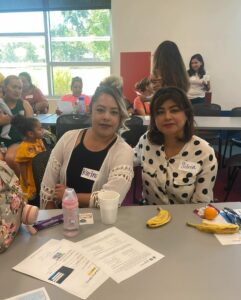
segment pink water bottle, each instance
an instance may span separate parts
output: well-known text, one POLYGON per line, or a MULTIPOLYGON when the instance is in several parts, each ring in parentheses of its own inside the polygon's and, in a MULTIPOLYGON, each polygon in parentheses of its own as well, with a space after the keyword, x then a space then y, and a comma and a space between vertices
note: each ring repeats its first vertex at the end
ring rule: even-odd
POLYGON ((64 230, 64 235, 67 237, 73 237, 77 235, 79 231, 79 218, 78 214, 79 212, 78 203, 78 199, 74 189, 70 188, 66 188, 65 192, 63 196, 62 203, 63 212, 64 220, 64 226, 63 224, 64 230))

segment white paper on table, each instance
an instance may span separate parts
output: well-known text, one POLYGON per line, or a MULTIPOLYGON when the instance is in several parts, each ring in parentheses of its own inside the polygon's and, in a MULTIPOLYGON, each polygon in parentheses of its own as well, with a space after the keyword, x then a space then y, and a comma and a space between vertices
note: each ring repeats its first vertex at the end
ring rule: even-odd
POLYGON ((165 256, 161 254, 133 238, 115 227, 111 227, 91 237, 76 243, 76 247, 80 246, 88 257, 108 275, 118 283, 132 276, 155 263, 165 256))
POLYGON ((50 300, 50 299, 45 288, 43 287, 38 289, 37 289, 21 294, 18 295, 10 298, 4 299, 7 300, 50 300))
MULTIPOLYGON (((241 231, 238 232, 233 234, 215 234, 216 237, 221 244, 225 246, 228 245, 236 245, 241 244, 241 231)), ((214 223, 227 223, 225 219, 220 215, 219 215, 211 222, 214 223)), ((240 214, 240 210, 239 209, 235 209, 233 210, 239 214, 240 214)))
POLYGON ((57 102, 57 106, 59 110, 63 113, 72 113, 73 111, 73 106, 72 102, 65 101, 59 100, 57 102))
POLYGON ((75 243, 65 240, 60 241, 52 239, 45 244, 13 268, 15 270, 32 276, 55 285, 60 288, 83 299, 85 299, 99 287, 103 283, 109 278, 81 252, 81 248, 74 247, 75 243))

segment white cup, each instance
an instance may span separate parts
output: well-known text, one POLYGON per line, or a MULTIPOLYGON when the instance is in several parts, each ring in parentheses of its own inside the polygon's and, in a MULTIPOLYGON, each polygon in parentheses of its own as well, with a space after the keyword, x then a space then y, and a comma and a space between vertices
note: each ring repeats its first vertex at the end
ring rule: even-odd
POLYGON ((113 224, 115 223, 117 219, 117 215, 119 202, 120 194, 114 191, 102 191, 98 193, 98 196, 100 208, 101 218, 102 223, 109 225, 109 224, 113 224))

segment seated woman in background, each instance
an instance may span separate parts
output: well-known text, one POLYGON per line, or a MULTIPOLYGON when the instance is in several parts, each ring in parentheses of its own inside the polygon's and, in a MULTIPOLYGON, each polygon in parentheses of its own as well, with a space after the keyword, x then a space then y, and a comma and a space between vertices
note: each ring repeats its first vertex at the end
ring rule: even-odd
MULTIPOLYGON (((84 106, 85 112, 87 112, 89 111, 89 107, 91 100, 89 96, 82 94, 83 84, 82 78, 78 77, 73 77, 71 83, 71 88, 72 94, 67 94, 61 97, 61 100, 64 101, 70 102, 74 105, 72 106, 76 105, 76 103, 79 97, 84 97, 84 106)), ((61 114, 62 113, 58 108, 56 111, 57 114, 61 114)))
POLYGON ((119 91, 113 86, 100 85, 96 90, 92 98, 90 105, 90 111, 92 123, 92 127, 87 129, 73 130, 69 131, 63 135, 52 151, 41 186, 41 206, 44 208, 57 208, 61 202, 66 187, 74 188, 77 194, 80 207, 98 207, 98 191, 105 190, 113 190, 120 193, 120 204, 123 200, 130 187, 133 176, 133 152, 129 145, 120 137, 116 134, 124 121, 128 116, 122 97, 119 91))
POLYGON ((142 166, 143 195, 145 200, 150 204, 196 203, 203 202, 210 202, 213 198, 213 187, 216 179, 217 167, 217 162, 214 151, 207 142, 193 134, 194 128, 194 119, 191 104, 183 90, 173 87, 159 89, 153 97, 150 108, 150 128, 148 132, 141 137, 139 142, 135 149, 135 164, 142 166))
POLYGON ((28 101, 32 108, 34 112, 35 113, 39 114, 43 114, 48 113, 49 106, 48 102, 43 94, 39 88, 32 84, 32 80, 30 74, 26 72, 21 72, 19 75, 20 80, 21 80, 23 85, 22 94, 22 99, 28 101))
POLYGON ((153 66, 151 78, 151 81, 153 85, 153 89, 155 92, 162 87, 174 86, 179 88, 186 92, 189 90, 189 80, 187 72, 181 55, 179 50, 177 46, 174 42, 170 41, 164 41, 159 45, 154 54, 153 61, 153 66))
POLYGON ((199 54, 196 54, 191 57, 191 59, 189 63, 189 68, 188 72, 190 79, 190 88, 188 92, 188 97, 191 102, 193 105, 197 104, 201 104, 205 103, 205 93, 210 90, 210 78, 208 74, 206 74, 203 57, 199 54))
POLYGON ((134 110, 135 114, 143 116, 151 114, 150 113, 150 101, 153 95, 153 91, 151 82, 149 78, 145 77, 145 78, 135 84, 135 89, 137 93, 138 96, 134 99, 134 110))
MULTIPOLYGON (((32 109, 29 103, 25 100, 21 100, 22 87, 22 83, 18 77, 14 75, 10 75, 5 79, 3 83, 4 95, 3 99, 11 111, 11 115, 0 112, 0 132, 3 126, 11 123, 12 117, 19 114, 23 115, 27 117, 32 117, 33 113, 32 109)), ((14 170, 17 175, 19 175, 19 168, 15 161, 16 154, 19 144, 22 140, 22 137, 15 127, 11 126, 8 139, 0 137, 0 143, 4 143, 8 148, 6 153, 4 156, 1 152, 0 159, 4 159, 10 167, 14 170)))

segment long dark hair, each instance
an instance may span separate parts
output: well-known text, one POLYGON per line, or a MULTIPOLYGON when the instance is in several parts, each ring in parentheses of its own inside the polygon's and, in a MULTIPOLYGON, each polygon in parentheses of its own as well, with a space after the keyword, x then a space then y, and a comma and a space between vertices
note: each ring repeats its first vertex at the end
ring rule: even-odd
POLYGON ((153 74, 155 75, 160 74, 162 81, 162 87, 175 86, 187 92, 189 88, 189 80, 183 59, 177 46, 174 42, 170 41, 164 41, 159 45, 154 54, 153 63, 153 74))
POLYGON ((168 100, 173 100, 176 104, 185 114, 187 119, 186 123, 184 127, 184 135, 181 141, 186 142, 190 141, 193 135, 194 131, 194 117, 192 107, 184 91, 178 88, 174 87, 168 87, 166 88, 162 88, 155 93, 151 102, 150 109, 150 122, 148 134, 148 138, 151 143, 158 145, 162 145, 165 141, 163 133, 158 130, 155 122, 155 118, 157 114, 158 110, 162 104, 168 100))
POLYGON ((199 78, 203 78, 203 77, 206 73, 204 66, 204 62, 203 58, 201 54, 196 54, 192 56, 189 63, 189 68, 188 73, 190 77, 196 74, 197 73, 199 77, 199 78), (191 63, 193 59, 196 59, 197 60, 202 64, 197 72, 192 69, 191 63))

